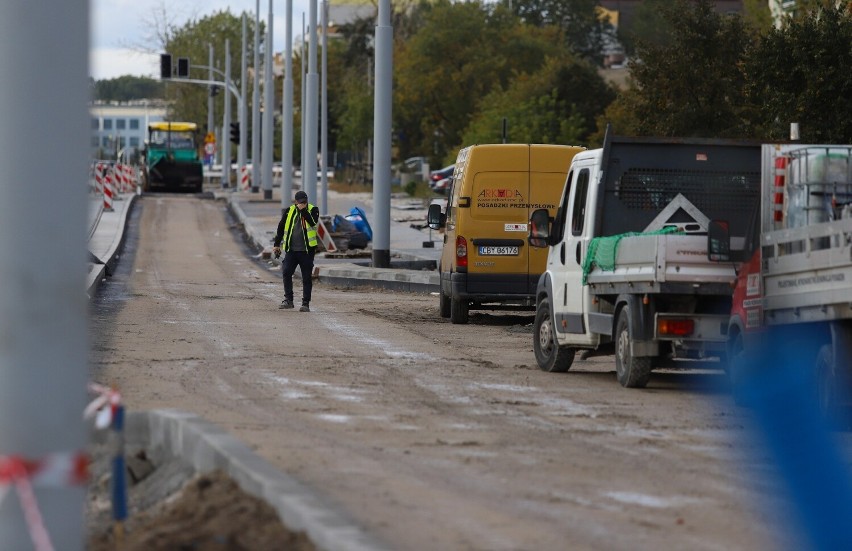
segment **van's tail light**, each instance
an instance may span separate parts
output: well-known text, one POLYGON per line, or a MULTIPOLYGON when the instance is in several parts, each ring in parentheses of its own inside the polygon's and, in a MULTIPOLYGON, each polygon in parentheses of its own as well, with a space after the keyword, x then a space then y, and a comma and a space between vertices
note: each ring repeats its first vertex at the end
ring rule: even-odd
POLYGON ((467 246, 466 239, 461 236, 457 236, 456 243, 456 262, 458 267, 467 267, 468 263, 467 250, 467 246))
POLYGON ((685 337, 693 334, 694 330, 694 320, 682 318, 666 318, 660 317, 657 322, 658 336, 674 336, 685 337))

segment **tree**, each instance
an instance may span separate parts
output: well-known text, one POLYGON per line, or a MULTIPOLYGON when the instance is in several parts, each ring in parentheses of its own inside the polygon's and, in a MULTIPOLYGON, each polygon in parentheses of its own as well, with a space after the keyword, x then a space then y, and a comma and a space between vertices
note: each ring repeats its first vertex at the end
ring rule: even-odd
POLYGON ((548 58, 543 67, 532 75, 519 75, 509 86, 506 91, 495 90, 484 99, 478 113, 464 133, 463 145, 498 142, 502 132, 502 119, 508 119, 508 141, 519 143, 585 144, 589 135, 595 128, 595 119, 614 98, 615 93, 598 75, 594 67, 589 63, 569 55, 548 58))
POLYGON ((94 82, 94 99, 105 101, 118 101, 123 102, 138 99, 148 99, 163 98, 165 92, 163 84, 160 81, 149 78, 126 75, 117 78, 101 80, 94 82))
POLYGON ((613 32, 612 26, 598 17, 597 6, 599 2, 595 0, 513 0, 512 10, 526 23, 537 26, 555 26, 562 30, 566 45, 574 52, 582 57, 593 60, 599 64, 602 58, 602 50, 607 39, 613 32))
POLYGON ((557 29, 521 25, 518 19, 504 9, 474 2, 453 4, 447 0, 439 0, 422 12, 423 25, 418 32, 405 42, 396 41, 394 101, 394 126, 400 157, 429 154, 434 162, 444 159, 462 144, 462 134, 477 110, 481 100, 493 90, 504 89, 519 75, 536 71, 548 56, 566 53, 557 29))
MULTIPOLYGON (((230 40, 231 80, 239 89, 241 85, 241 62, 240 57, 242 38, 242 20, 228 11, 221 11, 197 20, 193 19, 178 28, 172 28, 162 33, 165 40, 162 51, 170 53, 174 57, 188 57, 192 66, 203 66, 205 69, 195 68, 190 69, 190 78, 207 79, 210 74, 206 68, 209 58, 208 45, 213 44, 215 58, 214 67, 224 73, 225 57, 225 39, 230 40)), ((206 129, 208 88, 197 84, 181 83, 179 79, 166 80, 167 98, 173 101, 169 114, 171 119, 195 122, 206 129)), ((222 114, 224 110, 224 101, 232 101, 231 110, 236 120, 237 105, 231 93, 221 93, 215 99, 216 124, 220 124, 222 114)), ((253 59, 253 16, 247 18, 247 54, 250 64, 253 59)), ((221 80, 222 76, 214 73, 214 79, 221 80)), ((250 82, 247 90, 252 90, 250 82)), ((251 139, 248 135, 242 139, 251 139)), ((261 42, 261 53, 264 48, 261 42)), ((262 72, 257 75, 262 78, 262 72)))
POLYGON ((662 13, 671 0, 644 0, 637 7, 632 21, 629 26, 620 25, 618 31, 618 38, 623 45, 628 56, 634 56, 637 42, 641 42, 646 45, 666 46, 669 42, 672 28, 670 23, 662 13))
POLYGON ((778 29, 773 28, 749 52, 744 63, 744 70, 747 78, 746 95, 755 109, 757 118, 756 125, 762 138, 776 140, 787 139, 790 122, 800 122, 802 140, 806 142, 852 143, 852 75, 852 7, 824 7, 800 13, 778 29))
POLYGON ((671 27, 669 45, 660 45, 640 41, 637 46, 638 58, 631 60, 630 67, 634 83, 632 94, 628 96, 638 124, 631 132, 639 134, 665 136, 744 137, 751 133, 748 108, 743 92, 745 83, 741 63, 751 39, 740 17, 718 14, 707 0, 692 2, 677 0, 663 10, 664 17, 671 27))

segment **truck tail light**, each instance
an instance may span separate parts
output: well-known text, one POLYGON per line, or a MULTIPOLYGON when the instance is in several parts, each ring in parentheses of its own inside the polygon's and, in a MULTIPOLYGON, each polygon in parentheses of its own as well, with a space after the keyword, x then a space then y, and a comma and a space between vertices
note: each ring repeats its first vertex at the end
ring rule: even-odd
POLYGON ((467 246, 466 239, 461 236, 457 236, 456 243, 456 262, 458 267, 467 267, 468 263, 467 250, 467 246))
POLYGON ((682 318, 661 318, 658 319, 657 324, 658 334, 661 336, 672 336, 685 337, 693 334, 694 330, 694 320, 682 318))

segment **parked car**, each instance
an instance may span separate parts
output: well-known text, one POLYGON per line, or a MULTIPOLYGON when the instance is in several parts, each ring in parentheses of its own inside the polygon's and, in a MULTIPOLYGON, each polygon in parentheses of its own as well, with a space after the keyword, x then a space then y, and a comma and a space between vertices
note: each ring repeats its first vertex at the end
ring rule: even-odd
POLYGON ((429 184, 430 188, 434 191, 437 184, 441 181, 452 177, 455 168, 455 164, 453 164, 438 170, 432 171, 429 178, 429 184))
POLYGON ((442 195, 446 195, 452 184, 453 177, 451 176, 438 181, 431 187, 432 191, 438 193, 442 195))

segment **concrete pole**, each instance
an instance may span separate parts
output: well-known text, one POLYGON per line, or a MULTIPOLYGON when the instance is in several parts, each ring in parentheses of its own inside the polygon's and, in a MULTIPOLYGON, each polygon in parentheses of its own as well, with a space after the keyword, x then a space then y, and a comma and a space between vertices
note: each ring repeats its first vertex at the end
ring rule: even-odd
POLYGON ((273 155, 274 106, 273 59, 273 0, 269 0, 268 21, 268 27, 265 44, 264 77, 264 106, 262 140, 263 186, 263 199, 268 200, 272 199, 273 155))
POLYGON ((304 187, 310 201, 314 204, 318 203, 317 190, 317 165, 318 99, 319 77, 317 70, 317 0, 310 0, 309 21, 309 58, 305 106, 306 104, 305 151, 306 160, 302 170, 304 187))
POLYGON ((252 110, 252 158, 251 191, 255 193, 259 192, 260 176, 260 104, 260 80, 259 75, 260 57, 259 53, 260 43, 260 20, 259 16, 260 0, 256 0, 255 22, 254 45, 254 68, 252 110))
POLYGON ((293 144, 293 100, 294 92, 292 68, 292 0, 286 0, 285 53, 285 78, 283 83, 282 120, 282 178, 281 199, 282 211, 290 206, 290 198, 293 196, 292 188, 293 160, 292 154, 293 144))
MULTIPOLYGON (((213 90, 211 86, 208 91, 208 107, 207 130, 208 133, 213 132, 215 123, 214 121, 215 99, 210 93, 213 90)), ((208 65, 209 69, 208 74, 208 80, 213 81, 214 79, 213 67, 214 59, 214 49, 212 44, 208 44, 208 65)))
MULTIPOLYGON (((306 80, 307 70, 306 57, 307 51, 305 14, 303 11, 302 16, 302 45, 300 57, 300 92, 301 96, 300 113, 300 167, 302 172, 301 183, 301 189, 304 190, 305 176, 306 154, 305 147, 306 141, 305 137, 306 121, 306 80)), ((315 200, 315 198, 310 198, 310 200, 315 200)))
POLYGON ((321 70, 322 74, 321 85, 321 131, 320 135, 321 149, 321 187, 322 193, 321 210, 321 214, 328 215, 328 182, 327 173, 328 159, 327 130, 328 126, 327 121, 328 116, 327 93, 327 53, 328 43, 327 38, 329 26, 328 17, 328 0, 323 0, 322 5, 323 16, 322 17, 322 63, 321 70))
POLYGON ((241 64, 241 99, 239 107, 240 142, 238 146, 238 166, 237 183, 236 188, 240 189, 242 184, 241 179, 242 179, 243 169, 246 164, 247 121, 247 19, 245 11, 242 16, 241 64))
POLYGON ((390 14, 390 0, 380 0, 375 37, 376 46, 374 112, 373 196, 374 204, 373 215, 375 220, 371 225, 373 232, 373 242, 372 265, 378 268, 390 268, 390 202, 391 156, 392 86, 392 42, 393 38, 390 14))
MULTIPOLYGON (((0 57, 0 74, 7 75, 0 89, 0 255, 0 429, 0 456, 37 461, 54 455, 84 454, 88 435, 81 416, 86 404, 88 369, 87 300, 85 295, 87 206, 86 194, 90 132, 88 106, 89 2, 6 0, 0 3, 0 35, 7 47, 0 57)), ((48 536, 56 549, 83 550, 85 485, 36 485, 32 487, 48 536)), ((15 486, 2 485, 5 495, 0 502, 0 546, 4 549, 34 549, 15 486)))
POLYGON ((230 184, 231 165, 230 152, 230 144, 231 103, 230 91, 226 86, 230 82, 231 64, 229 39, 225 40, 225 79, 226 87, 223 93, 224 102, 223 131, 225 138, 222 143, 222 177, 221 184, 223 189, 229 188, 230 184))

